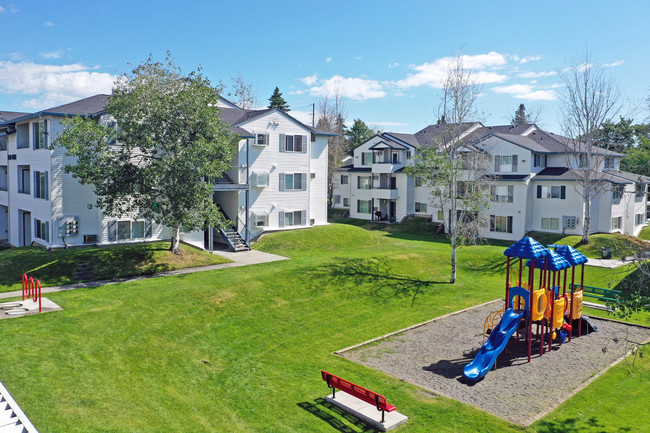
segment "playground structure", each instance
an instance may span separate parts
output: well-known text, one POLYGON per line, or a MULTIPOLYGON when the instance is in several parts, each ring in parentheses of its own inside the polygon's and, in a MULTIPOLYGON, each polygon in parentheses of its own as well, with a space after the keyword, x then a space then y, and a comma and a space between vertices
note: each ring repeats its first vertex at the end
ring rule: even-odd
POLYGON ((502 352, 512 336, 516 332, 516 343, 520 341, 520 324, 525 321, 525 340, 527 344, 529 363, 532 355, 533 325, 536 324, 536 332, 539 342, 539 355, 543 355, 546 340, 548 344, 548 351, 552 350, 554 339, 564 344, 566 337, 570 342, 575 321, 579 319, 578 336, 582 333, 582 307, 584 283, 584 264, 589 260, 578 251, 567 245, 557 246, 555 251, 546 248, 530 237, 524 237, 503 252, 507 256, 506 269, 506 289, 505 304, 502 310, 495 311, 487 317, 484 326, 484 343, 473 361, 464 367, 464 377, 473 380, 478 380, 486 375, 495 364, 498 355, 502 352), (511 259, 518 259, 518 271, 515 265, 515 278, 511 285, 511 259), (580 284, 575 283, 575 268, 581 265, 580 284), (535 290, 535 269, 539 270, 538 289, 535 290), (568 269, 571 268, 571 283, 567 287, 568 269), (528 268, 527 280, 524 282, 524 267, 528 268), (488 329, 492 329, 486 343, 485 338, 488 329), (571 293, 566 293, 569 286, 571 293), (498 325, 493 324, 500 319, 498 325))
POLYGON ((35 303, 38 299, 39 305, 39 313, 42 312, 42 301, 41 284, 40 280, 36 280, 35 281, 33 277, 29 277, 25 272, 22 277, 22 300, 31 298, 35 303))

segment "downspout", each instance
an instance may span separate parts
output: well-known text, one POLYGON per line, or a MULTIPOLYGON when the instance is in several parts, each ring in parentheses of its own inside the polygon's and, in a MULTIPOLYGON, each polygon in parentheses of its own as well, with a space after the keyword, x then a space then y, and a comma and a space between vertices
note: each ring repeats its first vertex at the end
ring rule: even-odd
MULTIPOLYGON (((307 205, 307 213, 306 224, 309 225, 311 218, 311 188, 312 184, 311 180, 311 153, 312 149, 311 142, 311 131, 309 135, 308 134, 309 139, 307 157, 308 155, 308 170, 306 180, 308 183, 307 194, 308 198, 307 205)), ((314 135, 315 139, 314 143, 316 143, 316 138, 314 135)), ((329 179, 327 179, 326 182, 329 183, 329 179)))
POLYGON ((249 177, 249 144, 250 140, 246 139, 246 180, 248 187, 245 192, 245 227, 246 235, 245 233, 247 243, 250 245, 250 241, 249 218, 249 190, 250 186, 249 177))

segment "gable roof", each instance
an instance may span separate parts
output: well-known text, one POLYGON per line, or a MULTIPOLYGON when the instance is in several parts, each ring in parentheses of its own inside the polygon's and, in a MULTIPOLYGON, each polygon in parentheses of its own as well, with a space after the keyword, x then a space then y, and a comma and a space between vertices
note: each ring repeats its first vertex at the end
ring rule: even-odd
MULTIPOLYGON (((570 169, 566 167, 548 167, 537 173, 533 178, 533 180, 554 180, 575 181, 583 179, 584 177, 580 175, 579 171, 570 169)), ((628 184, 634 182, 613 174, 617 172, 606 172, 594 171, 594 175, 593 179, 600 181, 606 181, 615 184, 628 184)))
POLYGON ((303 127, 316 135, 327 136, 334 136, 338 135, 319 128, 313 127, 306 125, 287 113, 276 108, 270 108, 259 110, 246 110, 238 108, 221 108, 220 118, 232 127, 238 127, 243 130, 246 131, 244 123, 264 116, 272 112, 277 112, 303 127))
POLYGON ((27 120, 44 115, 57 116, 65 116, 76 115, 94 117, 103 113, 106 105, 110 96, 105 94, 99 94, 76 101, 33 113, 29 113, 19 117, 0 123, 0 125, 5 124, 21 122, 27 120))
POLYGON ((0 123, 4 122, 8 122, 13 120, 19 118, 29 115, 30 113, 19 112, 5 111, 0 111, 0 123))

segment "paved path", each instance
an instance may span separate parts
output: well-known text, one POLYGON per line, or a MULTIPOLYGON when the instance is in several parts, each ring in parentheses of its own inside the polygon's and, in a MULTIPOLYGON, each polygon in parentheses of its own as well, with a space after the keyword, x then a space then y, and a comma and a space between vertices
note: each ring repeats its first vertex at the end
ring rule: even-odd
MULTIPOLYGON (((238 267, 284 260, 288 260, 289 258, 277 255, 254 250, 235 253, 231 252, 219 251, 213 253, 233 261, 228 263, 198 267, 186 268, 145 275, 106 280, 102 280, 57 286, 43 287, 41 293, 49 293, 65 291, 81 288, 89 288, 112 284, 135 281, 152 278, 193 273, 197 272, 208 271, 226 268, 238 267)), ((14 291, 10 292, 0 293, 0 299, 18 297, 22 296, 22 291, 14 291)))
POLYGON ((621 266, 628 265, 632 263, 631 261, 624 261, 616 259, 601 259, 589 258, 586 264, 587 266, 591 266, 607 268, 616 268, 621 266))

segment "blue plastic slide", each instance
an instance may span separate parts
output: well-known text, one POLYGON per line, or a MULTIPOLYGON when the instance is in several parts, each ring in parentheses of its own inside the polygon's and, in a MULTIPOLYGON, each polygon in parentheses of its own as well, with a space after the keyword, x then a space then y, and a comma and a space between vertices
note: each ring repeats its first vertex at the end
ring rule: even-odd
POLYGON ((504 349, 510 338, 517 328, 524 313, 525 312, 516 313, 512 308, 508 308, 505 312, 501 320, 497 326, 491 333, 487 342, 483 345, 473 361, 464 367, 464 376, 472 380, 478 380, 487 374, 492 367, 498 356, 504 349))

